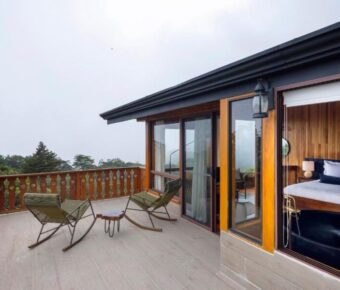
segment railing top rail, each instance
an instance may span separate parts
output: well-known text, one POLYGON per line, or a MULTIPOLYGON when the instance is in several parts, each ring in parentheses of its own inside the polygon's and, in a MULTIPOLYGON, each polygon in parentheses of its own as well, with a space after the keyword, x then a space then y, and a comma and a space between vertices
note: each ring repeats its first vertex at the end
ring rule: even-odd
POLYGON ((34 173, 11 174, 9 175, 0 175, 0 178, 10 178, 19 177, 32 176, 51 175, 58 174, 79 173, 86 172, 105 171, 111 170, 126 169, 135 169, 133 168, 140 169, 145 169, 145 167, 141 166, 125 166, 123 167, 108 167, 88 169, 75 170, 61 171, 46 172, 34 173))

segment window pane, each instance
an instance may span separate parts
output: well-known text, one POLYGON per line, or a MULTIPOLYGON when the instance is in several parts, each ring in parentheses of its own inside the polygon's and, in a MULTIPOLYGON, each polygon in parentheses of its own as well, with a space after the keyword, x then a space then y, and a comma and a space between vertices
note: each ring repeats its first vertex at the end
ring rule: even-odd
POLYGON ((262 239, 261 198, 262 200, 261 187, 261 146, 262 124, 261 119, 253 119, 252 98, 241 100, 231 102, 230 109, 231 113, 230 132, 229 140, 230 144, 230 155, 231 169, 229 178, 230 182, 231 228, 260 243, 262 239))
MULTIPOLYGON (((154 175, 153 182, 153 188, 156 190, 160 192, 164 192, 166 183, 173 180, 173 179, 163 177, 163 176, 154 175)), ((179 196, 179 193, 176 193, 176 196, 179 196)))
POLYGON ((156 122, 154 126, 153 137, 153 168, 155 171, 164 172, 174 175, 179 175, 179 137, 179 123, 166 123, 162 122, 156 122))

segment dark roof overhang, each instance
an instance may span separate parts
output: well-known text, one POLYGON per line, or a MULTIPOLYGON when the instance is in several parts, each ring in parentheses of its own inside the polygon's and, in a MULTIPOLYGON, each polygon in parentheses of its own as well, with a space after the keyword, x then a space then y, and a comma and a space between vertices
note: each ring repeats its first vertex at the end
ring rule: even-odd
POLYGON ((153 114, 185 107, 189 104, 188 99, 192 100, 206 94, 231 86, 238 86, 248 81, 253 81, 255 86, 256 79, 300 66, 305 65, 335 56, 340 55, 340 22, 337 23, 297 38, 230 64, 204 74, 177 85, 142 98, 100 114, 103 119, 107 120, 108 124, 139 118, 143 118, 153 114))

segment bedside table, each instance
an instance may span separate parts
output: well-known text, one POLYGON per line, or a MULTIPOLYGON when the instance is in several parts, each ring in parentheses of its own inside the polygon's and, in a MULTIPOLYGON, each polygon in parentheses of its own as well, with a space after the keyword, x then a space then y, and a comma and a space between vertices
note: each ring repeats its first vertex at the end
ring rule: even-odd
POLYGON ((306 182, 310 181, 317 180, 317 178, 312 178, 314 177, 308 178, 307 178, 303 176, 298 176, 297 179, 298 183, 306 182))

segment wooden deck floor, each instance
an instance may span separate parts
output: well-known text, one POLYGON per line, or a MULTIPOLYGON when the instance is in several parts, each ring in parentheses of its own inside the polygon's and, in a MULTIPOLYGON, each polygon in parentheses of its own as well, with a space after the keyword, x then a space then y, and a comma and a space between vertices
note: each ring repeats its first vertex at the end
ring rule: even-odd
MULTIPOLYGON (((163 233, 153 232, 142 230, 123 219, 121 225, 121 232, 110 238, 104 233, 102 220, 98 220, 90 233, 81 243, 65 253, 60 250, 68 243, 69 234, 68 229, 64 228, 52 239, 32 250, 26 247, 36 240, 40 225, 28 211, 0 216, 0 235, 1 239, 0 252, 0 289, 89 289, 93 290, 110 289, 229 289, 216 274, 219 269, 220 260, 219 245, 219 237, 181 218, 175 223, 156 220, 155 224, 163 228, 163 233)), ((93 202, 96 213, 106 210, 115 209, 123 209, 127 199, 123 198, 93 202)), ((148 222, 147 217, 141 213, 131 214, 140 221, 148 222)), ((173 215, 179 216, 179 207, 175 205, 170 205, 170 210, 173 215)), ((84 221, 80 230, 85 229, 84 221)))

